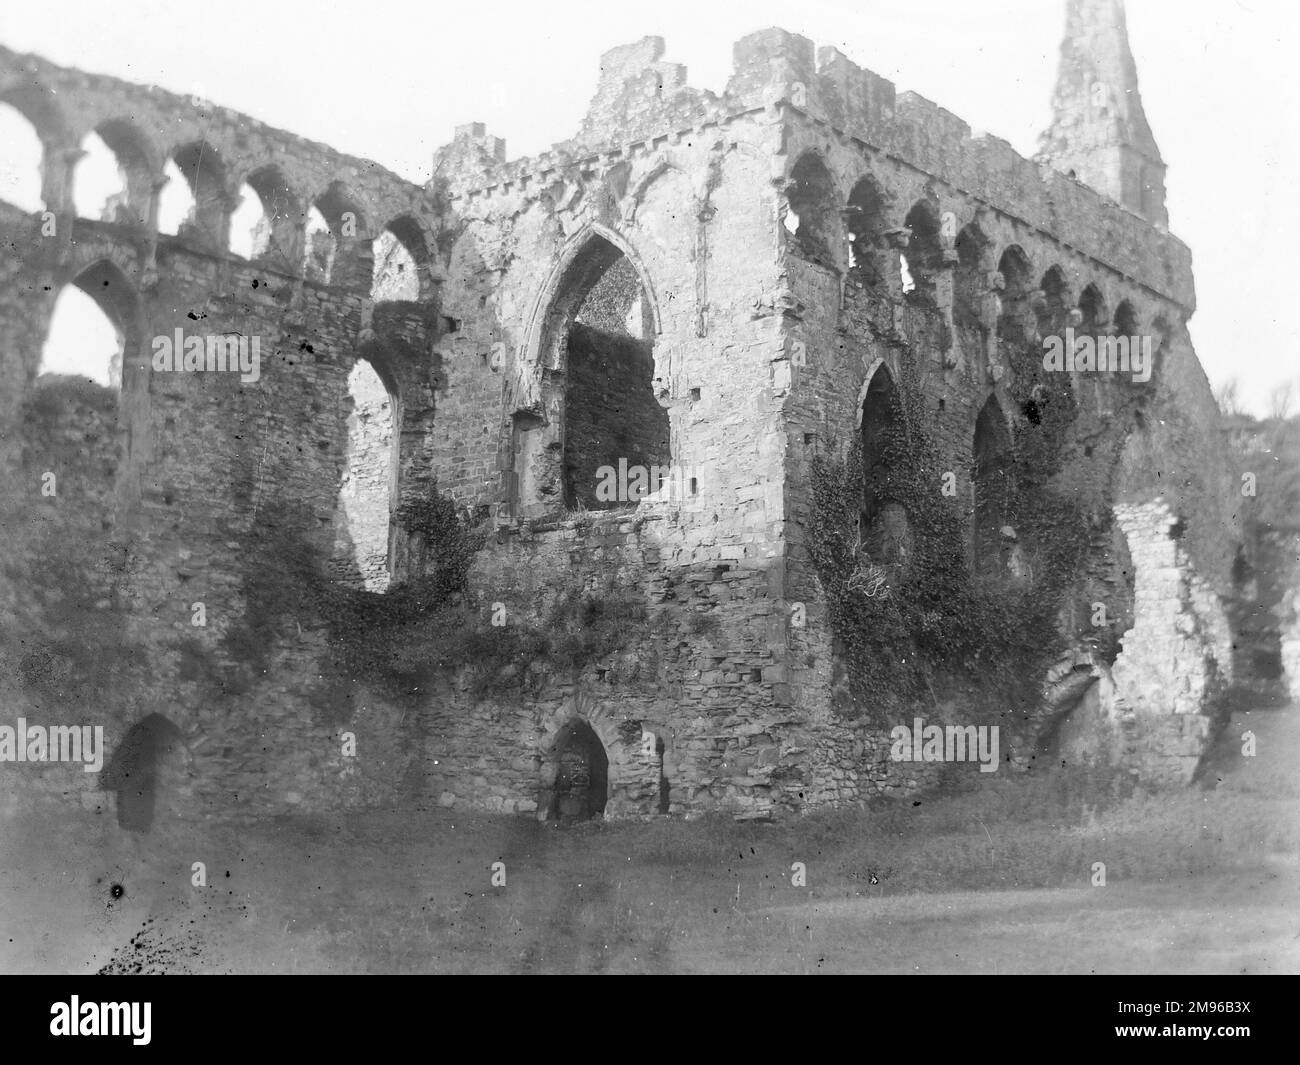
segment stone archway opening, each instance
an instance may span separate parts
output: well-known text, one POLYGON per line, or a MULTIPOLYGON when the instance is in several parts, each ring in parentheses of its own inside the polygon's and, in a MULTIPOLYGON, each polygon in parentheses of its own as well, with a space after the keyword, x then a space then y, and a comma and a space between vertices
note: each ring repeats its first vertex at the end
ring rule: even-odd
POLYGON ((800 257, 831 269, 838 269, 838 258, 835 251, 843 242, 839 206, 834 181, 826 167, 815 153, 808 152, 793 167, 787 190, 787 209, 783 224, 792 238, 790 245, 800 257))
POLYGON ((387 591, 392 577, 393 515, 397 475, 396 457, 398 413, 396 390, 367 358, 357 358, 347 380, 350 405, 342 475, 335 507, 333 552, 330 563, 330 576, 344 584, 374 592, 387 591))
POLYGON ((104 790, 116 791, 118 825, 123 828, 137 833, 149 833, 160 820, 173 818, 179 813, 181 800, 187 789, 189 756, 180 729, 165 716, 155 712, 138 722, 127 732, 105 769, 101 782, 104 790))
POLYGON ((608 797, 608 757, 598 736, 587 722, 575 717, 561 728, 553 745, 551 757, 555 774, 548 819, 564 822, 587 820, 603 816, 608 797))
POLYGON ((117 224, 141 227, 149 224, 154 177, 149 155, 137 130, 124 121, 109 121, 102 124, 83 138, 81 149, 84 155, 76 165, 73 184, 74 209, 79 217, 117 224))
POLYGON ((38 370, 38 376, 68 376, 114 390, 121 388, 126 337, 121 322, 114 312, 115 308, 89 280, 87 271, 61 290, 55 303, 38 370))
POLYGON ((1010 434, 1000 405, 995 396, 990 396, 981 409, 976 422, 972 452, 972 484, 974 499, 973 527, 974 571, 980 578, 1002 580, 1017 569, 1012 565, 1015 534, 1010 525, 1012 508, 1012 447, 1010 434))
POLYGON ((901 578, 906 572, 912 549, 912 536, 908 514, 899 494, 898 476, 906 461, 904 419, 901 398, 889 369, 882 365, 875 373, 867 389, 861 411, 861 430, 863 477, 863 503, 859 525, 860 545, 874 564, 884 566, 892 578, 901 578))
POLYGON ((558 506, 577 511, 632 508, 667 484, 670 491, 682 488, 673 474, 670 417, 659 395, 668 395, 657 378, 654 353, 655 313, 645 278, 623 249, 599 234, 592 234, 564 269, 545 315, 538 357, 541 366, 556 372, 544 373, 536 406, 515 412, 515 502, 520 514, 543 513, 558 506))

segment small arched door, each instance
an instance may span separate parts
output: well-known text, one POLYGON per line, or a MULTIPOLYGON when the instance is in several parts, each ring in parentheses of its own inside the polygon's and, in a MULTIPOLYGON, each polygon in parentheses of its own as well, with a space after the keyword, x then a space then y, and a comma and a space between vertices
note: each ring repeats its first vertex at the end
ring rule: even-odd
POLYGON ((128 731, 105 769, 101 784, 105 790, 114 790, 117 795, 117 816, 119 825, 128 830, 145 833, 152 829, 157 814, 173 812, 186 772, 186 753, 182 735, 177 727, 164 716, 156 713, 145 717, 128 731))
POLYGON ((557 737, 553 751, 556 774, 549 817, 559 820, 585 820, 603 815, 608 795, 608 759, 601 741, 586 721, 575 718, 564 726, 557 737))

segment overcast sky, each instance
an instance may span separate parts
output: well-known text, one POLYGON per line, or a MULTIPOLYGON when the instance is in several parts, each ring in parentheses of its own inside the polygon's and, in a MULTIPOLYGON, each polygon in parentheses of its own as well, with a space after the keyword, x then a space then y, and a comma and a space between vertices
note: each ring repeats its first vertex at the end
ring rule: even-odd
MULTIPOLYGON (((839 48, 861 65, 929 98, 1030 156, 1046 123, 1064 19, 1064 0, 744 0, 488 3, 387 0, 0 0, 0 43, 63 64, 198 95, 350 153, 374 159, 416 181, 427 180, 433 148, 450 140, 453 126, 478 119, 506 140, 510 158, 534 153, 575 133, 595 86, 601 52, 651 33, 667 38, 668 60, 686 63, 691 85, 720 91, 729 73, 732 42, 755 29, 777 25, 839 48)), ((1296 316, 1300 212, 1296 200, 1298 87, 1296 5, 1287 0, 1127 0, 1129 30, 1147 114, 1168 167, 1170 228, 1193 249, 1199 307, 1191 322, 1192 335, 1212 383, 1237 375, 1249 406, 1261 412, 1273 387, 1300 377, 1296 316)))

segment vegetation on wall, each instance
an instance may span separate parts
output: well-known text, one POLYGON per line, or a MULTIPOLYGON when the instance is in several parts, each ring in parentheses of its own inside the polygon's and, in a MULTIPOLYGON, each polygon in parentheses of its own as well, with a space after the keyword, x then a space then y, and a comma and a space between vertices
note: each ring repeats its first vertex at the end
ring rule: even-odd
POLYGON ((594 590, 568 589, 534 622, 511 617, 506 625, 492 625, 492 612, 468 598, 468 574, 485 535, 477 516, 464 514, 434 486, 427 497, 403 505, 398 517, 410 537, 422 541, 428 563, 425 574, 378 593, 341 585, 327 579, 316 550, 302 534, 304 514, 275 509, 258 515, 262 530, 244 579, 246 612, 241 624, 226 635, 226 652, 232 657, 264 670, 270 650, 289 622, 324 629, 329 646, 325 684, 332 694, 318 701, 344 715, 347 690, 357 682, 373 685, 392 697, 417 700, 435 686, 461 674, 470 691, 479 696, 522 687, 545 673, 572 674, 630 644, 644 629, 648 614, 642 596, 610 587, 594 590))
MULTIPOLYGON (((886 471, 881 491, 906 509, 911 548, 906 566, 886 566, 887 584, 880 584, 878 562, 861 543, 858 527, 864 499, 863 448, 859 438, 841 454, 837 448, 813 459, 810 552, 827 599, 832 634, 847 669, 852 706, 838 711, 847 718, 866 717, 879 725, 902 721, 916 708, 965 687, 996 710, 1027 710, 1035 705, 1043 674, 1064 649, 1065 639, 1057 632, 1057 614, 1066 590, 1077 573, 1091 535, 1106 519, 1083 514, 1076 503, 1053 492, 1052 475, 1060 468, 1062 441, 1073 417, 1072 400, 1031 381, 1013 399, 1023 404, 1006 500, 1007 516, 1032 560, 1028 580, 975 579, 968 562, 968 519, 959 500, 941 491, 946 467, 930 434, 915 371, 906 366, 899 380, 897 429, 879 441, 886 471)), ((963 484, 968 472, 956 471, 963 484)))
POLYGON ((116 531, 108 520, 121 449, 114 441, 118 401, 117 391, 75 375, 43 376, 22 405, 23 480, 32 487, 32 496, 16 494, 0 501, 0 527, 6 533, 2 581, 25 592, 0 618, 0 664, 6 673, 3 684, 15 683, 35 698, 35 705, 52 714, 71 705, 99 710, 147 687, 151 672, 144 646, 130 634, 131 587, 142 563, 128 535, 116 531), (55 475, 55 494, 47 496, 41 490, 49 473, 55 475))

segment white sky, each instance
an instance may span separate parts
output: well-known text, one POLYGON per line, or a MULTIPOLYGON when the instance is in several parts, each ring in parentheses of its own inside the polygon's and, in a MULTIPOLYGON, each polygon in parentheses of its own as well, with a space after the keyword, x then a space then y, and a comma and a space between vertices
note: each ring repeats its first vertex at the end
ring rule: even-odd
MULTIPOLYGON (((499 1, 489 4, 356 0, 8 0, 0 4, 0 43, 64 64, 205 97, 341 150, 374 159, 415 181, 427 180, 433 148, 450 140, 455 125, 478 120, 506 139, 510 158, 534 153, 575 132, 594 90, 601 52, 651 33, 667 38, 667 59, 687 64, 690 85, 720 91, 730 70, 732 42, 755 29, 777 25, 839 48, 856 62, 934 101, 1031 156, 1047 119, 1064 17, 1064 0, 703 0, 499 1)), ((1127 0, 1128 23, 1146 110, 1167 166, 1170 227, 1193 251, 1199 306, 1190 329, 1212 382, 1237 375, 1249 406, 1262 412, 1269 392, 1280 382, 1300 379, 1296 250, 1300 248, 1300 211, 1297 207, 1297 7, 1289 0, 1127 0)))

